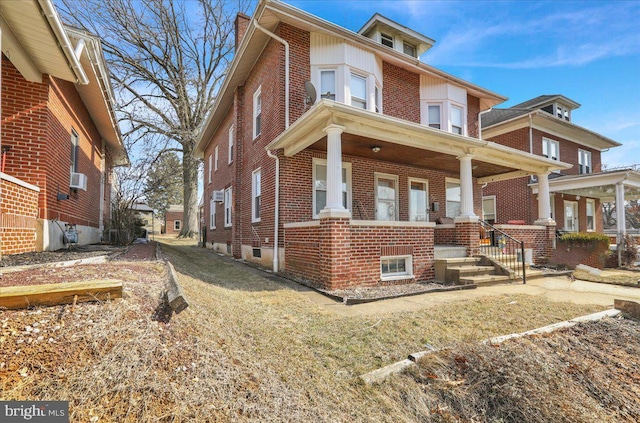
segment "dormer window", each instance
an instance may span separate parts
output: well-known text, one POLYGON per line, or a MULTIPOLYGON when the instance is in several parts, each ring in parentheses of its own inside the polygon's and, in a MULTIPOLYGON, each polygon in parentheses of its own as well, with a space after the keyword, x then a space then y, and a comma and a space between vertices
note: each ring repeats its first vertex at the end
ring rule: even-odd
POLYGON ((394 48, 394 41, 392 36, 382 33, 381 34, 381 44, 382 44, 391 48, 394 48))
POLYGON ((416 50, 415 46, 412 45, 407 43, 404 43, 403 46, 403 52, 408 55, 414 57, 416 57, 416 50))
POLYGON ((559 119, 567 121, 571 121, 570 115, 572 111, 567 107, 563 106, 557 103, 554 103, 539 109, 553 115, 559 119))

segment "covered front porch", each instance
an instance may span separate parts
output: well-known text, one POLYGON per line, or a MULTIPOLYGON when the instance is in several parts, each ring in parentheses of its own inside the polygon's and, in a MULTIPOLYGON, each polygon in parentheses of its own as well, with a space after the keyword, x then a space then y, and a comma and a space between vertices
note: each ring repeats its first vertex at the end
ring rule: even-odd
MULTIPOLYGON (((286 169, 296 169, 297 180, 307 177, 299 172, 313 172, 312 189, 291 193, 278 191, 279 196, 313 197, 312 214, 281 212, 284 238, 284 267, 286 272, 315 286, 326 289, 428 281, 434 278, 434 246, 443 243, 464 247, 467 256, 478 253, 480 238, 481 193, 478 184, 536 174, 540 182, 547 181, 550 171, 570 166, 486 141, 450 133, 422 125, 325 100, 318 103, 267 147, 281 156, 283 179, 292 179, 286 169)), ((538 225, 554 226, 548 200, 541 196, 538 225)))

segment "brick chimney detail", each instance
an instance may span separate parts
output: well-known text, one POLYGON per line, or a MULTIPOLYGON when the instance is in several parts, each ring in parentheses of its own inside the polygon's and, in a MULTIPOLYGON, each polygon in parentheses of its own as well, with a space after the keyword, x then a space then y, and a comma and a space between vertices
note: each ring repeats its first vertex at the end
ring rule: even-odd
POLYGON ((237 52, 238 47, 242 40, 249 26, 250 18, 246 15, 242 13, 238 13, 236 17, 234 25, 235 33, 235 48, 237 52))

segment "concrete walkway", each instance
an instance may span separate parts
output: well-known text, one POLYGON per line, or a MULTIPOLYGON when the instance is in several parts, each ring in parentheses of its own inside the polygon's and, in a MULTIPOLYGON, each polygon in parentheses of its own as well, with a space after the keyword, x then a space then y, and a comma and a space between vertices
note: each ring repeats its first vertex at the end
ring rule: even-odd
POLYGON ((334 301, 310 289, 306 290, 301 290, 300 294, 313 303, 327 310, 342 316, 362 316, 409 311, 416 311, 447 303, 463 300, 478 299, 488 296, 520 294, 542 296, 551 301, 581 304, 594 304, 606 307, 613 307, 614 299, 624 299, 639 302, 640 298, 640 288, 636 288, 581 281, 571 282, 567 277, 549 277, 529 281, 527 284, 511 284, 490 286, 469 290, 435 293, 431 293, 348 306, 334 301))

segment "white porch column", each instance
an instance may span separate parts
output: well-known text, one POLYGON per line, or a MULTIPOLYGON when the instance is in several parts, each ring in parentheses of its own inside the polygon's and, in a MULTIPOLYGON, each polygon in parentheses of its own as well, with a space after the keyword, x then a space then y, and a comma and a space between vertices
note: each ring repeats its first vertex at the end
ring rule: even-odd
POLYGON ((327 191, 326 206, 321 212, 321 217, 350 217, 348 210, 344 208, 342 200, 342 172, 341 135, 345 128, 341 125, 332 124, 323 129, 327 134, 327 191))
POLYGON ((621 181, 616 184, 615 199, 617 219, 617 243, 620 244, 626 234, 626 226, 625 203, 624 185, 621 181))
POLYGON ((551 213, 550 200, 548 172, 537 174, 538 182, 538 218, 534 223, 538 225, 555 225, 556 222, 551 218, 551 213))
POLYGON ((472 154, 467 154, 457 158, 460 160, 460 193, 461 197, 460 212, 459 218, 468 219, 478 219, 478 216, 474 214, 473 203, 473 190, 472 167, 472 154))

